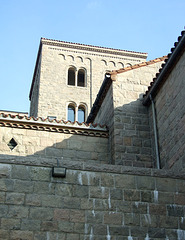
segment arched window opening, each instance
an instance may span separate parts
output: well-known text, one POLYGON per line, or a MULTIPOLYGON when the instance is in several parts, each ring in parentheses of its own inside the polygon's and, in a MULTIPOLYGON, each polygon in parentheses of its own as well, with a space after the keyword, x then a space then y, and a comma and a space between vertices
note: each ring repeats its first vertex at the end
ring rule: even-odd
POLYGON ((81 68, 78 72, 78 76, 77 85, 78 86, 84 87, 85 85, 85 71, 82 69, 81 68))
POLYGON ((80 123, 85 122, 85 108, 83 106, 79 106, 78 109, 78 122, 80 123))
POLYGON ((68 85, 72 85, 75 86, 75 69, 71 67, 71 68, 68 69, 68 85))
POLYGON ((75 120, 75 107, 74 106, 70 104, 68 107, 68 120, 70 120, 72 122, 76 121, 75 120))

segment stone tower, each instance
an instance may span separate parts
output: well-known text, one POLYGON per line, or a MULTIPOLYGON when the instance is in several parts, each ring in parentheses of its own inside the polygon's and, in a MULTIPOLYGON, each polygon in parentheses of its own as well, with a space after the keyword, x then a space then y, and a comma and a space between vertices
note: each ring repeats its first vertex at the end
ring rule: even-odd
POLYGON ((103 81, 106 72, 129 66, 146 61, 147 54, 143 53, 105 48, 86 45, 46 39, 41 38, 40 44, 32 83, 30 93, 30 116, 39 117, 47 117, 82 122, 86 120, 99 89, 103 81))

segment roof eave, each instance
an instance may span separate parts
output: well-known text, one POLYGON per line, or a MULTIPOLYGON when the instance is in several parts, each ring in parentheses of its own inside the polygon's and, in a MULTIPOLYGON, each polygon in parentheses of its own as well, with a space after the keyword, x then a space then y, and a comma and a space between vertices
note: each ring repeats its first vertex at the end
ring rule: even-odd
POLYGON ((184 33, 178 43, 176 47, 173 49, 171 54, 168 54, 168 58, 166 62, 163 67, 162 67, 158 76, 155 81, 154 80, 151 87, 144 97, 143 101, 143 105, 147 106, 148 105, 149 105, 151 101, 150 98, 150 94, 152 97, 156 96, 157 92, 158 92, 159 88, 167 78, 175 66, 185 50, 185 33, 184 33))

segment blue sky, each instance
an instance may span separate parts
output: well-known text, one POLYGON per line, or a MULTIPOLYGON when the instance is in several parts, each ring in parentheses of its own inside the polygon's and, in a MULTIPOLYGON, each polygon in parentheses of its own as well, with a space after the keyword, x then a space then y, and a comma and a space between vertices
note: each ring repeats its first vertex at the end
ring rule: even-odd
POLYGON ((55 0, 0 0, 0 25, 1 29, 0 60, 0 81, 1 85, 0 102, 0 110, 7 110, 25 112, 29 112, 29 99, 28 99, 40 38, 42 37, 72 42, 108 47, 141 52, 147 52, 149 60, 168 54, 171 48, 185 26, 185 0, 146 0, 134 0, 130 1, 126 0, 55 0))

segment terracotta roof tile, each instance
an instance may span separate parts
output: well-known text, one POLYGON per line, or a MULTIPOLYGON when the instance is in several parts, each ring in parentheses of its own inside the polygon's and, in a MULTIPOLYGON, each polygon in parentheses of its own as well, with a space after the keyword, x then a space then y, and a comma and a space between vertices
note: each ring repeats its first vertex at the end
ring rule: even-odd
POLYGON ((87 135, 92 136, 96 136, 100 135, 102 137, 106 137, 108 136, 108 132, 107 126, 103 125, 87 123, 80 123, 76 121, 74 122, 61 120, 45 118, 39 117, 37 118, 33 117, 29 117, 26 115, 23 116, 18 114, 14 115, 12 114, 8 114, 1 112, 0 115, 0 126, 10 127, 23 128, 38 130, 47 131, 61 132, 73 134, 87 135))
POLYGON ((135 64, 135 65, 119 69, 120 70, 114 70, 111 72, 109 73, 112 74, 117 74, 122 73, 135 69, 145 66, 153 64, 157 62, 163 61, 168 58, 166 57, 168 56, 162 56, 164 57, 156 58, 156 59, 145 62, 139 63, 140 64, 135 64))
POLYGON ((155 96, 160 87, 167 78, 171 72, 181 56, 185 50, 185 31, 182 31, 180 36, 178 37, 178 41, 174 43, 174 47, 172 48, 171 49, 171 53, 168 54, 165 60, 165 64, 164 62, 159 70, 159 73, 156 73, 156 76, 151 83, 143 97, 143 103, 144 105, 148 105, 150 102, 150 94, 152 94, 152 96, 155 96))

